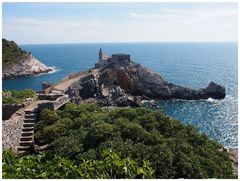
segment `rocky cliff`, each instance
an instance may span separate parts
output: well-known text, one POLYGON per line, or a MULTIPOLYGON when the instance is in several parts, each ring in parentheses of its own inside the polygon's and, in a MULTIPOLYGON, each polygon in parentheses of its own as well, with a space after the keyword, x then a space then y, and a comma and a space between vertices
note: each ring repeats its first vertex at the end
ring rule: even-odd
POLYGON ((47 73, 51 71, 53 71, 53 69, 45 65, 39 61, 30 53, 25 51, 18 47, 16 43, 12 41, 10 41, 3 39, 2 42, 2 54, 3 70, 2 75, 3 79, 13 78, 27 76, 32 76, 37 75, 43 73, 47 73))
POLYGON ((225 89, 224 87, 213 82, 210 82, 206 88, 196 90, 189 88, 184 87, 170 83, 164 80, 159 74, 155 73, 147 68, 133 62, 112 62, 110 61, 104 65, 104 66, 92 69, 91 73, 87 76, 81 79, 73 85, 74 90, 77 97, 81 97, 82 99, 97 98, 101 103, 101 100, 104 104, 108 104, 120 106, 126 106, 128 105, 133 106, 139 104, 141 100, 148 99, 179 99, 192 100, 213 98, 216 99, 221 99, 225 97, 225 89))

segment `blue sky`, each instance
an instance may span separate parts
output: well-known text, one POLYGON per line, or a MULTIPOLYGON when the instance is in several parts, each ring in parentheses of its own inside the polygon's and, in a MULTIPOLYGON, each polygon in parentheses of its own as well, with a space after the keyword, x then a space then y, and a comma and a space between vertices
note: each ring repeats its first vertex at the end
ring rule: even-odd
POLYGON ((237 3, 3 3, 3 37, 15 41, 20 44, 61 43, 75 43, 98 42, 149 42, 172 41, 237 41, 237 3))

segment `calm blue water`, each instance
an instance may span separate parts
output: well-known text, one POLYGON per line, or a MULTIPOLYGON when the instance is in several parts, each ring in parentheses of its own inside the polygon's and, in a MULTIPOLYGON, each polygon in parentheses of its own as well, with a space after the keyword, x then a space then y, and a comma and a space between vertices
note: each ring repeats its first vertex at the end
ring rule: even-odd
POLYGON ((26 45, 20 46, 24 49, 32 52, 34 56, 49 66, 55 67, 57 71, 51 74, 46 74, 39 76, 28 78, 21 78, 13 80, 9 80, 3 81, 3 89, 24 89, 29 88, 37 90, 41 88, 41 82, 46 81, 54 83, 58 81, 65 76, 70 73, 88 69, 92 67, 98 59, 98 51, 101 46, 108 54, 124 52, 131 54, 131 58, 135 61, 161 74, 167 80, 174 83, 193 88, 206 87, 210 81, 214 81, 225 86, 227 95, 225 99, 220 101, 214 100, 184 101, 159 101, 159 107, 169 115, 180 120, 185 123, 190 124, 194 124, 200 131, 205 133, 214 139, 226 146, 237 147, 237 43, 117 43, 113 44, 74 44, 52 45, 26 45))

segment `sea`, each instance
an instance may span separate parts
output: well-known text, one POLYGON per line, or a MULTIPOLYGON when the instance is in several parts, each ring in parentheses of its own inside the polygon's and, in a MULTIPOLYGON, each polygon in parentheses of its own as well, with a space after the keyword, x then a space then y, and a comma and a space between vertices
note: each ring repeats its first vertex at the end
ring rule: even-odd
POLYGON ((185 42, 165 42, 163 43, 108 43, 62 44, 30 45, 19 45, 23 49, 29 51, 39 60, 49 66, 55 68, 53 72, 32 77, 24 78, 19 78, 12 80, 3 80, 3 90, 15 90, 28 89, 41 90, 41 82, 47 82, 56 83, 64 77, 72 73, 90 69, 98 60, 98 52, 101 47, 106 54, 110 55, 114 53, 125 53, 130 54, 132 60, 145 66, 160 74, 166 80, 172 83, 195 89, 206 87, 211 80, 226 87, 226 97, 222 100, 217 100, 211 99, 203 100, 185 101, 181 100, 157 101, 158 109, 163 111, 168 115, 179 120, 185 124, 189 124, 193 125, 201 132, 207 134, 210 138, 215 140, 227 147, 232 147, 237 148, 238 144, 238 124, 237 119, 238 113, 237 88, 238 90, 237 69, 238 58, 237 53, 237 42, 205 42, 201 43, 185 42))

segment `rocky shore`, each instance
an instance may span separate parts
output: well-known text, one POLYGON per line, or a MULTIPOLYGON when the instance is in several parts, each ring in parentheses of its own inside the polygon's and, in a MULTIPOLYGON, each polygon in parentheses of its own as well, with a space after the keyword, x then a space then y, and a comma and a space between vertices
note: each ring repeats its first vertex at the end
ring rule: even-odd
POLYGON ((101 104, 105 105, 122 106, 139 106, 143 100, 158 99, 162 100, 175 99, 193 100, 213 98, 214 99, 223 99, 226 95, 224 87, 213 82, 210 82, 206 88, 197 89, 197 90, 189 88, 184 87, 170 83, 165 80, 158 74, 150 70, 149 69, 131 61, 114 61, 108 60, 104 65, 93 68, 87 76, 83 77, 77 82, 73 84, 72 88, 76 99, 86 100, 87 99, 93 99, 97 100, 101 104))
POLYGON ((230 154, 230 160, 232 161, 233 175, 237 176, 238 174, 238 149, 236 148, 228 148, 226 149, 230 154))
POLYGON ((2 39, 2 78, 5 79, 12 79, 18 77, 24 77, 38 75, 43 73, 47 73, 53 71, 53 69, 49 67, 42 63, 34 57, 31 53, 21 49, 14 41, 9 41, 5 39, 2 39))
POLYGON ((12 79, 18 77, 25 77, 37 75, 44 73, 47 73, 53 71, 53 69, 47 66, 39 61, 31 54, 29 54, 26 59, 23 59, 18 62, 20 63, 14 64, 3 69, 3 74, 2 72, 3 79, 12 79))

